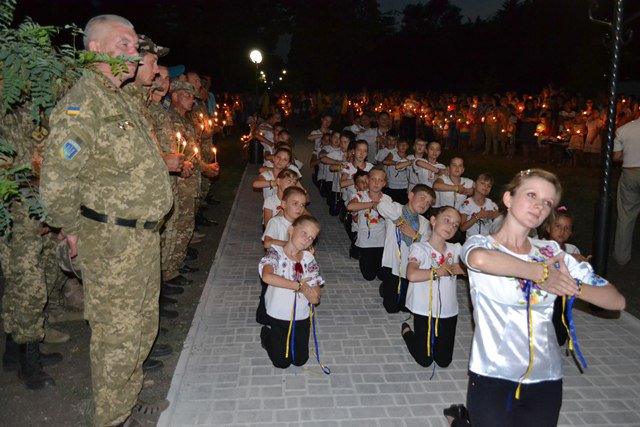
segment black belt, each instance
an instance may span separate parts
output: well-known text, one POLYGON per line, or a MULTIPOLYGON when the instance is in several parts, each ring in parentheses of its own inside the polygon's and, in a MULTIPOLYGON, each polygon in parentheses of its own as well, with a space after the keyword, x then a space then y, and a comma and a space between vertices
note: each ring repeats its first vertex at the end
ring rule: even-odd
MULTIPOLYGON (((108 215, 99 213, 85 206, 81 206, 80 208, 82 216, 99 222, 106 223, 111 223, 108 215)), ((116 225, 128 227, 133 228, 137 228, 140 220, 132 219, 125 219, 117 217, 114 217, 112 222, 116 225)), ((144 229, 150 230, 154 230, 160 222, 158 221, 147 221, 140 225, 144 229)))

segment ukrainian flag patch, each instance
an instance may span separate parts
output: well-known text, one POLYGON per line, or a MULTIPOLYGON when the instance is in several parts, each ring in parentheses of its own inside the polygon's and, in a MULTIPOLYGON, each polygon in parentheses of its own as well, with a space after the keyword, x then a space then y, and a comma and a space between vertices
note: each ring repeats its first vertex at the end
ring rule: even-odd
POLYGON ((80 107, 76 106, 69 106, 67 109, 67 114, 70 115, 79 115, 80 113, 80 107))
POLYGON ((66 141, 66 142, 63 146, 60 151, 61 152, 61 156, 67 159, 72 159, 81 149, 79 145, 76 141, 70 139, 66 141))

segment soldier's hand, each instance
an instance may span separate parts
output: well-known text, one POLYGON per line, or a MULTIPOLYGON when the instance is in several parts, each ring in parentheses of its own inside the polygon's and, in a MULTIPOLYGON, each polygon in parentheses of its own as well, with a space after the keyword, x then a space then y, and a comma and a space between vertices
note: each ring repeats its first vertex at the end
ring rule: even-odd
POLYGON ((180 176, 183 178, 187 178, 193 175, 193 168, 194 168, 193 164, 189 161, 184 161, 183 166, 180 176))
POLYGON ((163 155, 164 160, 167 165, 169 172, 181 172, 183 169, 185 154, 169 153, 163 155))
POLYGON ((213 163, 204 165, 203 173, 208 177, 212 177, 211 178, 215 177, 219 174, 220 170, 219 164, 216 162, 217 163, 213 163))
POLYGON ((66 238, 69 249, 69 254, 70 258, 73 258, 77 256, 77 248, 78 236, 71 235, 67 235, 66 238))

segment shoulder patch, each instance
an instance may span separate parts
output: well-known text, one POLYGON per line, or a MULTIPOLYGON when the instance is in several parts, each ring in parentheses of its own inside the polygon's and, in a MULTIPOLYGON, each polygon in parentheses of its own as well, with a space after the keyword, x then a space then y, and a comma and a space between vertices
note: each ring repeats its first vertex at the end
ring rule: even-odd
POLYGON ((67 109, 67 114, 70 115, 79 115, 80 113, 80 107, 76 106, 69 106, 67 109))
POLYGON ((73 158, 81 149, 78 143, 72 139, 68 139, 65 144, 64 144, 60 150, 60 152, 61 156, 69 160, 73 158))

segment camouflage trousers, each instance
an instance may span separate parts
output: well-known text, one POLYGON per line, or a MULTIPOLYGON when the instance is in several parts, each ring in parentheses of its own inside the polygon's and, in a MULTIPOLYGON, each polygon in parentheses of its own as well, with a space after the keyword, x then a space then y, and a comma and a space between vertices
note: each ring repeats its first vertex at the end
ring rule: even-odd
POLYGON ((201 187, 200 192, 201 196, 199 200, 201 206, 203 204, 212 186, 212 181, 210 178, 203 176, 202 179, 201 187))
POLYGON ((44 310, 47 300, 47 289, 43 264, 43 238, 40 234, 40 222, 29 217, 26 207, 18 203, 13 203, 11 210, 13 224, 11 234, 0 238, 0 260, 5 279, 4 295, 2 301, 2 314, 4 329, 7 334, 12 334, 13 339, 19 344, 42 341, 44 334, 44 310))
POLYGON ((192 237, 195 226, 195 216, 197 199, 200 187, 200 174, 194 174, 190 178, 184 179, 179 179, 176 193, 174 199, 178 207, 175 222, 176 226, 175 233, 175 241, 174 250, 169 259, 167 265, 169 271, 177 270, 183 265, 186 255, 188 245, 192 237))
POLYGON ((142 364, 148 355, 157 334, 159 321, 160 259, 159 233, 153 231, 100 223, 82 217, 78 243, 78 254, 82 271, 85 293, 85 317, 89 322, 91 329, 90 356, 94 412, 94 426, 109 426, 121 423, 129 416, 142 388, 143 380, 142 364))
POLYGON ((174 259, 175 247, 177 240, 177 236, 178 226, 177 222, 179 217, 178 210, 179 212, 177 192, 174 189, 174 203, 172 209, 165 218, 164 226, 161 231, 161 262, 162 280, 164 281, 172 279, 179 275, 179 266, 174 259))

